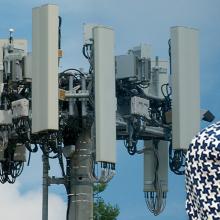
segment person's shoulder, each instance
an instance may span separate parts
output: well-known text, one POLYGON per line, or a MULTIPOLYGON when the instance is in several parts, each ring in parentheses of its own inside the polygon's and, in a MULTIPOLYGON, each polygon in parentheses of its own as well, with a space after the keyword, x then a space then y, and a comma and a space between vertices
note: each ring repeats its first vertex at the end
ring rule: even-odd
POLYGON ((202 129, 200 133, 199 131, 199 134, 208 133, 213 134, 217 131, 219 131, 220 133, 220 121, 216 122, 202 129))

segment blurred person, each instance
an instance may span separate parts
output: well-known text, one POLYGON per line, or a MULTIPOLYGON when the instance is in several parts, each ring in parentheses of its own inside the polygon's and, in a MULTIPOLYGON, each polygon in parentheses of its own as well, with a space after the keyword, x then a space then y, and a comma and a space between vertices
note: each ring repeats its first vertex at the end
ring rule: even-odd
POLYGON ((220 220, 220 122, 216 122, 218 123, 213 124, 202 130, 199 134, 195 136, 190 145, 186 155, 186 164, 185 168, 186 184, 186 190, 187 194, 186 201, 186 211, 189 217, 189 220, 220 220))

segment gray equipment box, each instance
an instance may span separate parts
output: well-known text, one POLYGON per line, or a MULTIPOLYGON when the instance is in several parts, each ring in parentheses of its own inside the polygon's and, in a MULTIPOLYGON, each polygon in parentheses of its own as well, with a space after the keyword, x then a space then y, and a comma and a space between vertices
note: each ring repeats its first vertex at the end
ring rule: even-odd
POLYGON ((16 146, 16 148, 14 154, 14 161, 22 162, 26 162, 26 149, 25 145, 17 143, 16 146))
POLYGON ((124 55, 116 56, 116 79, 129 79, 130 81, 135 80, 143 83, 145 82, 149 82, 151 77, 151 63, 150 59, 143 58, 141 59, 136 56, 132 52, 127 55, 124 55))
POLYGON ((137 67, 136 62, 137 64, 137 57, 132 54, 128 54, 130 55, 124 55, 116 56, 116 79, 134 78, 136 78, 138 73, 137 67))
POLYGON ((133 115, 142 116, 148 118, 150 118, 149 113, 149 109, 150 105, 149 100, 144 99, 136 96, 135 96, 131 98, 131 114, 133 115))
POLYGON ((12 123, 12 114, 11 110, 0 110, 0 125, 11 125, 12 123))
POLYGON ((2 131, 0 134, 0 162, 3 161, 5 161, 5 156, 4 152, 5 154, 5 149, 7 148, 7 144, 8 142, 7 137, 8 133, 6 131, 2 131))

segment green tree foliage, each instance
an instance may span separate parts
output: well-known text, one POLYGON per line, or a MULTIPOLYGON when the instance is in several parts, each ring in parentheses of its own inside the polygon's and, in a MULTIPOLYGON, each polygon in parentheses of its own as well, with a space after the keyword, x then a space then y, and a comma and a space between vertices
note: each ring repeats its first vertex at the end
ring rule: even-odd
POLYGON ((114 206, 108 203, 106 204, 103 198, 102 198, 98 195, 105 190, 107 186, 106 184, 98 184, 94 186, 94 220, 116 220, 118 215, 119 215, 120 211, 119 212, 119 207, 116 205, 114 205, 114 206))

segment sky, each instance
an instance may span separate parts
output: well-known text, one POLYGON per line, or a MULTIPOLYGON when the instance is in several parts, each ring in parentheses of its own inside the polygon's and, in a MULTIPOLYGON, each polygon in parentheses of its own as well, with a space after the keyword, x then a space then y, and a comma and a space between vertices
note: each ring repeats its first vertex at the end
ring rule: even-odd
MULTIPOLYGON (((81 50, 83 43, 83 23, 94 23, 101 24, 113 27, 115 31, 116 41, 116 55, 125 54, 127 50, 142 43, 148 43, 152 45, 154 57, 157 55, 161 58, 168 59, 168 46, 167 42, 170 36, 170 27, 175 26, 187 26, 199 29, 200 37, 201 108, 212 110, 218 121, 220 117, 219 107, 220 108, 219 100, 220 90, 219 86, 220 80, 220 28, 219 24, 220 18, 220 0, 112 0, 51 0, 50 2, 42 0, 22 0, 16 1, 0 0, 0 38, 8 38, 8 28, 15 28, 15 38, 24 38, 28 40, 29 44, 29 49, 31 52, 31 38, 32 31, 31 26, 32 12, 32 8, 47 3, 54 3, 59 5, 60 9, 60 15, 63 17, 62 46, 64 54, 60 68, 65 69, 71 67, 78 68, 82 67, 86 70, 88 67, 87 62, 83 57, 81 50)), ((159 216, 155 217, 147 210, 143 193, 143 157, 140 155, 132 157, 128 155, 122 143, 118 141, 117 148, 117 174, 110 183, 103 195, 105 200, 113 204, 118 204, 120 208, 120 214, 117 220, 174 220, 186 220, 185 209, 185 198, 184 177, 179 177, 169 172, 169 190, 166 208, 164 212, 159 216)), ((32 155, 31 167, 26 167, 22 175, 14 185, 0 185, 0 210, 4 220, 21 219, 25 220, 31 219, 36 220, 41 218, 41 176, 42 172, 41 159, 41 154, 32 155)), ((65 201, 65 192, 62 186, 50 186, 49 219, 58 220, 65 219, 66 204, 65 201)), ((57 166, 53 163, 51 167, 51 172, 57 175, 59 174, 57 166)), ((208 124, 202 123, 202 127, 208 124)))

